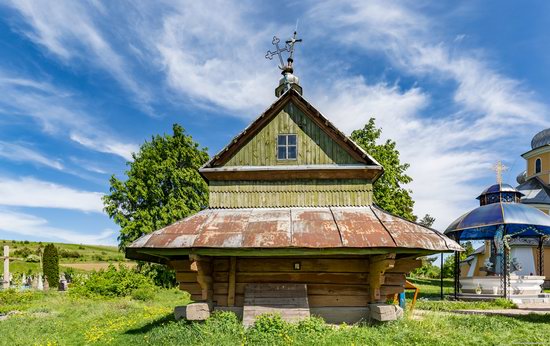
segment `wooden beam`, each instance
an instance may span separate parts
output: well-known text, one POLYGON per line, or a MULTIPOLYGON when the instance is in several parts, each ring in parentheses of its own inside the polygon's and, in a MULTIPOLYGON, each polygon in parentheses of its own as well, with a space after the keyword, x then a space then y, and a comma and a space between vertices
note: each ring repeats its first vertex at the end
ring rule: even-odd
POLYGON ((230 266, 229 270, 228 287, 228 295, 227 299, 228 305, 230 307, 234 306, 235 300, 235 292, 236 278, 237 258, 235 257, 230 257, 230 266))
POLYGON ((212 301, 213 297, 213 288, 212 267, 211 258, 202 256, 194 255, 190 255, 191 265, 192 271, 195 267, 197 271, 197 281, 201 287, 202 291, 201 298, 202 296, 202 300, 208 301, 212 301))
POLYGON ((384 275, 387 270, 393 268, 395 264, 396 253, 384 255, 371 256, 369 262, 369 273, 368 277, 369 291, 369 298, 370 302, 376 302, 381 301, 383 297, 380 292, 382 285, 384 285, 385 281, 384 275))

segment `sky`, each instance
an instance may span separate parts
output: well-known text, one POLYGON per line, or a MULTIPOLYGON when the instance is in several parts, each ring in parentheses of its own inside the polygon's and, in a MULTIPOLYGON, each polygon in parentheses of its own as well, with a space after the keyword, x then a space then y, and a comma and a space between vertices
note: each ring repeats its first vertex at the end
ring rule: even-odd
POLYGON ((0 0, 0 198, 0 239, 53 241, 94 244, 116 244, 118 227, 103 211, 101 197, 109 191, 109 176, 123 177, 132 153, 155 134, 171 133, 172 124, 179 122, 194 139, 214 155, 275 100, 274 91, 280 77, 275 61, 264 58, 274 35, 286 40, 297 26, 302 42, 296 46, 294 68, 304 90, 304 97, 347 134, 363 126, 372 116, 383 131, 383 138, 396 140, 402 161, 410 163, 411 188, 417 216, 429 213, 436 218, 435 228, 442 230, 457 217, 477 205, 476 196, 496 179, 491 167, 500 159, 508 168, 503 180, 515 185, 515 178, 526 166, 520 155, 530 149, 531 136, 550 125, 550 2, 498 0, 472 2, 438 1, 256 1, 70 1, 0 0))

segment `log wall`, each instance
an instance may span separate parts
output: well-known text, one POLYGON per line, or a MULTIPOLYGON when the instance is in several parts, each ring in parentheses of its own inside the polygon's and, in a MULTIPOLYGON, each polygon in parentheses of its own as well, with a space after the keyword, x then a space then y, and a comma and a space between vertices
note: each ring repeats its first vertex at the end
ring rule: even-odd
MULTIPOLYGON (((313 257, 301 258, 277 258, 239 257, 232 260, 228 257, 217 257, 212 259, 213 295, 212 299, 217 306, 243 306, 245 286, 249 283, 307 283, 309 306, 314 307, 357 307, 366 306, 369 302, 369 257, 343 258, 317 258, 313 257), (295 263, 300 263, 300 270, 295 269, 295 263), (231 273, 231 261, 233 261, 234 274, 231 273)), ((397 259, 393 268, 385 273, 383 283, 380 289, 380 296, 392 295, 403 291, 406 273, 422 264, 417 260, 401 260, 397 259)), ((197 282, 197 273, 191 269, 191 262, 186 260, 170 262, 176 271, 180 289, 188 291, 194 300, 201 300, 201 287, 197 282)))

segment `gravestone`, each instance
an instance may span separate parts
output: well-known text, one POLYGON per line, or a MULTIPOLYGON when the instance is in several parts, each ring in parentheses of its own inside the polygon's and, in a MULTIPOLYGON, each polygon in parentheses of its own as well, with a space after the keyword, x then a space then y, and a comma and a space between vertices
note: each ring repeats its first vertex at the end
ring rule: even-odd
POLYGON ((37 289, 40 290, 44 290, 44 287, 42 279, 42 275, 40 274, 38 274, 37 285, 37 289))
POLYGON ((61 291, 67 291, 68 289, 68 284, 64 274, 62 274, 60 279, 59 282, 58 290, 61 291))
POLYGON ((48 278, 47 275, 44 275, 43 286, 43 290, 45 291, 49 290, 49 283, 47 279, 48 278))

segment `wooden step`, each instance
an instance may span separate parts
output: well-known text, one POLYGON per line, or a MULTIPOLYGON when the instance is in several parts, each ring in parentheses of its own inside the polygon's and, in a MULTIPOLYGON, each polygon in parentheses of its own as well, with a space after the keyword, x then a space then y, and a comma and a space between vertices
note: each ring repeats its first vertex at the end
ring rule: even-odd
POLYGON ((273 283, 253 283, 245 285, 243 315, 243 325, 248 326, 253 324, 258 315, 270 313, 280 314, 285 321, 294 322, 310 316, 310 312, 309 307, 306 284, 293 284, 283 283, 279 284, 273 283))

